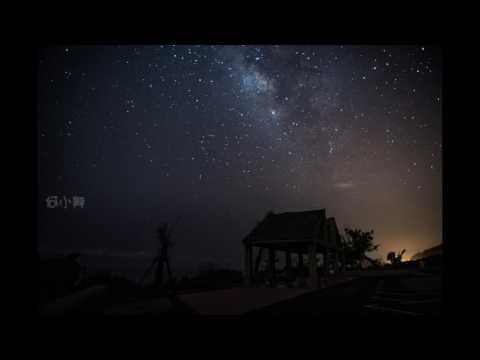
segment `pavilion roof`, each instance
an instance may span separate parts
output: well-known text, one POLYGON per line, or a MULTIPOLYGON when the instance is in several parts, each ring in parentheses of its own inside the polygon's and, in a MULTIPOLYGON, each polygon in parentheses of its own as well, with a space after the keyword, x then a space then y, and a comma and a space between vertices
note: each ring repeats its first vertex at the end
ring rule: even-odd
POLYGON ((252 244, 257 243, 279 242, 283 241, 290 242, 295 242, 310 241, 319 238, 323 224, 327 221, 325 209, 315 210, 296 212, 288 212, 276 214, 272 213, 267 214, 263 220, 259 223, 256 226, 245 239, 244 241, 252 244))

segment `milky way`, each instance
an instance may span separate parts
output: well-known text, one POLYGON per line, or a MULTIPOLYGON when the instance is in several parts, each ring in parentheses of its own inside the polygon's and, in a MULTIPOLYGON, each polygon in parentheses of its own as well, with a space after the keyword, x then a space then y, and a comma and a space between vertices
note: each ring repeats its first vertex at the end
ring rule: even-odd
POLYGON ((235 46, 165 45, 161 46, 76 46, 44 48, 39 57, 38 100, 40 247, 44 252, 73 251, 123 258, 127 255, 144 264, 154 246, 153 235, 156 224, 181 217, 175 235, 174 262, 180 271, 207 261, 239 269, 242 260, 241 239, 269 209, 277 212, 326 208, 328 216, 334 216, 341 228, 348 226, 374 230, 380 249, 372 256, 385 258, 387 251, 407 249, 407 256, 441 241, 442 76, 440 50, 426 46, 235 46), (78 195, 86 198, 85 209, 46 209, 45 198, 51 195, 78 195))

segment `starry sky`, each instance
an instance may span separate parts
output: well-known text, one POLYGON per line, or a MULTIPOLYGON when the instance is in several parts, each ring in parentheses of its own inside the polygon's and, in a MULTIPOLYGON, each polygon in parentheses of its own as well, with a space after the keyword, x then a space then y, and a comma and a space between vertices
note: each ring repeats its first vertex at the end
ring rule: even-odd
POLYGON ((154 239, 155 227, 162 222, 173 222, 180 217, 173 236, 172 267, 179 273, 194 270, 200 264, 209 262, 241 270, 243 256, 241 240, 268 211, 281 212, 326 208, 327 215, 335 217, 341 231, 346 226, 375 231, 375 240, 381 247, 371 256, 384 259, 389 251, 406 249, 405 258, 442 241, 442 69, 440 49, 427 46, 267 45, 184 45, 112 46, 50 46, 40 50, 38 61, 38 156, 39 246, 41 253, 78 251, 101 259, 101 263, 141 272, 147 267, 156 246, 154 239), (52 195, 85 197, 85 208, 46 208, 45 198, 52 195))

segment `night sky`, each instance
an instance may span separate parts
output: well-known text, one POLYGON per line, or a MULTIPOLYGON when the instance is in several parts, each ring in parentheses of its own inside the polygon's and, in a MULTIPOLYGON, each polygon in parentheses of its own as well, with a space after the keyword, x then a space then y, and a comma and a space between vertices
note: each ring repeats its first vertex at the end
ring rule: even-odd
POLYGON ((42 254, 78 251, 120 271, 142 272, 148 265, 156 245, 154 238, 156 225, 181 217, 173 235, 172 266, 177 273, 195 270, 199 264, 210 262, 241 270, 243 256, 241 240, 268 211, 281 212, 326 208, 327 216, 334 216, 341 231, 346 226, 375 231, 375 240, 381 246, 371 257, 385 259, 387 251, 407 249, 405 257, 441 242, 442 226, 442 74, 440 49, 424 46, 238 46, 161 45, 157 46, 77 46, 41 49, 38 66, 38 125, 39 246, 42 254), (84 208, 46 208, 46 198, 53 195, 85 197, 84 208))

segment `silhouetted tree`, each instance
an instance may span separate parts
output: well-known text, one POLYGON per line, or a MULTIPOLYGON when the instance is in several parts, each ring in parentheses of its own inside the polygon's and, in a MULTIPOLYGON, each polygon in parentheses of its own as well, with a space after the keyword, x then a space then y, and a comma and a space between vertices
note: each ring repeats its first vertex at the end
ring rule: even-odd
POLYGON ((345 259, 346 262, 353 266, 357 265, 364 256, 366 252, 370 252, 374 251, 378 249, 379 245, 373 243, 373 230, 365 232, 359 229, 345 228, 345 237, 342 245, 343 247, 345 259))

